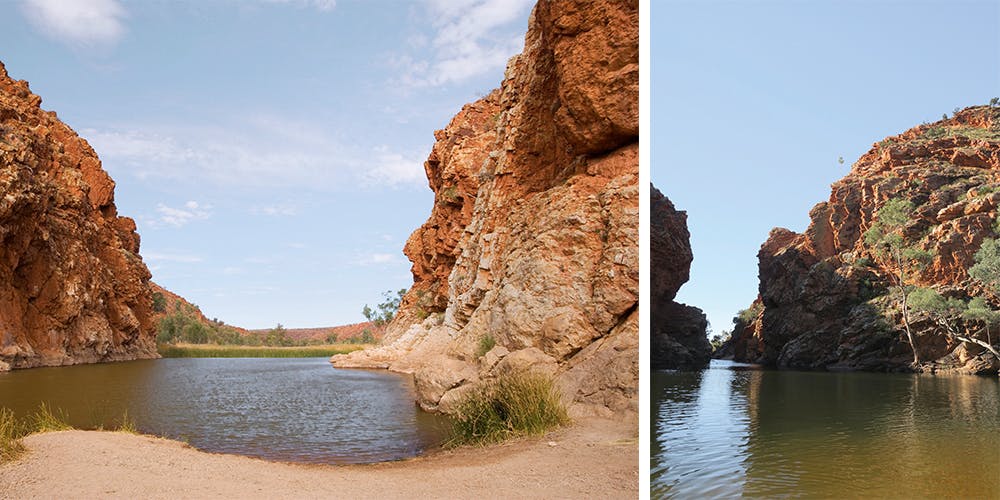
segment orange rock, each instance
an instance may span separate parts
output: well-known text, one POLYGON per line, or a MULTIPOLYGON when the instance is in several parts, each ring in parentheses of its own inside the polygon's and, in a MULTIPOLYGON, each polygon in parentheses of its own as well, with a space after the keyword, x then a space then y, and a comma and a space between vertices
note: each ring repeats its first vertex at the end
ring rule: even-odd
MULTIPOLYGON (((863 236, 886 199, 908 198, 916 207, 905 232, 908 243, 932 252, 936 257, 916 277, 917 285, 933 287, 963 299, 980 291, 967 275, 984 237, 997 237, 993 230, 1000 194, 1000 109, 980 106, 962 110, 953 118, 922 125, 878 143, 855 164, 847 176, 833 184, 830 199, 810 211, 811 224, 802 235, 775 228, 759 252, 760 298, 764 312, 753 322, 735 329, 732 350, 737 360, 762 362, 783 367, 886 370, 907 370, 912 359, 891 298, 885 297, 880 304, 868 300, 885 294, 888 278, 863 262, 873 257, 863 236)), ((959 344, 948 339, 930 320, 917 321, 920 358, 933 363, 928 369, 952 369, 964 372, 997 371, 997 363, 974 356, 952 356, 959 344)))
POLYGON ((0 63, 0 211, 0 367, 23 368, 157 357, 151 311, 150 273, 138 254, 139 240, 133 220, 118 216, 114 201, 114 182, 103 170, 94 150, 51 112, 40 109, 41 99, 30 92, 27 82, 11 80, 0 63))
POLYGON ((461 110, 448 127, 435 133, 437 142, 425 166, 436 199, 430 218, 407 242, 406 253, 413 262, 414 284, 389 328, 382 348, 332 358, 335 366, 382 367, 414 374, 418 387, 434 388, 419 391, 420 403, 426 409, 448 411, 459 394, 483 379, 495 376, 497 366, 523 366, 495 359, 490 363, 479 363, 481 341, 491 339, 499 347, 491 357, 543 355, 555 365, 555 376, 576 413, 634 414, 638 407, 638 41, 638 6, 632 1, 555 0, 538 3, 532 15, 523 53, 511 59, 500 89, 461 110), (471 369, 456 372, 456 362, 471 369))

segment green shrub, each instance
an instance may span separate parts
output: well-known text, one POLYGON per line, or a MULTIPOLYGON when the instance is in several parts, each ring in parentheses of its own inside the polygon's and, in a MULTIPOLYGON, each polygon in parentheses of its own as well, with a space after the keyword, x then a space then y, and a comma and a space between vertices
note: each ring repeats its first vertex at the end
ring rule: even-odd
POLYGON ((492 334, 484 334, 479 340, 477 349, 476 353, 477 357, 481 357, 491 350, 496 345, 496 341, 492 334))
POLYGON ((518 373, 505 375, 482 383, 463 398, 459 405, 453 421, 452 438, 446 443, 450 446, 474 444, 481 445, 496 443, 522 435, 537 435, 569 422, 568 414, 550 377, 535 373, 518 373))
POLYGON ((0 464, 15 460, 26 450, 21 440, 25 433, 23 427, 16 422, 13 412, 6 408, 0 408, 0 464))
POLYGON ((160 292, 155 292, 152 296, 152 307, 154 311, 158 313, 162 313, 166 312, 166 299, 164 295, 160 292))

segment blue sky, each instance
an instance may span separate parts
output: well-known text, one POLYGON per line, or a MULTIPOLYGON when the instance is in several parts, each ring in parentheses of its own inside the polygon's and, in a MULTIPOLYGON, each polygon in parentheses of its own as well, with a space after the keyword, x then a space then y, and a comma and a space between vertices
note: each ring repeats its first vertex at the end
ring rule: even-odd
POLYGON ((141 253, 158 283, 198 304, 206 315, 248 328, 328 326, 362 321, 361 306, 380 302, 382 291, 407 287, 413 282, 402 249, 409 234, 428 217, 433 201, 422 166, 433 143, 433 131, 444 127, 461 106, 499 86, 507 59, 521 50, 532 0, 416 0, 412 2, 327 0, 160 2, 105 0, 0 1, 0 58, 13 78, 27 80, 47 110, 53 110, 93 146, 117 184, 116 201, 121 214, 136 218, 142 239, 141 253))
POLYGON ((651 179, 681 210, 687 210, 694 255, 690 281, 681 290, 677 299, 704 309, 716 333, 732 328, 731 318, 757 296, 757 252, 773 226, 805 231, 811 206, 830 197, 829 185, 845 175, 851 166, 875 142, 926 121, 935 121, 959 107, 981 104, 1000 94, 1000 2, 994 1, 651 1, 651 179))

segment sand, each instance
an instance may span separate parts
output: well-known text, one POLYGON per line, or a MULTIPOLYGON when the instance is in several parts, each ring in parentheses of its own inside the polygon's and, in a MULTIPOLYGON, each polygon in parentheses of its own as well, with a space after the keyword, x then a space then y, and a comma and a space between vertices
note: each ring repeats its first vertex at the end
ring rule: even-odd
POLYGON ((30 435, 23 440, 29 451, 16 461, 0 466, 0 498, 459 498, 638 498, 637 427, 603 420, 587 420, 538 438, 530 438, 495 446, 446 450, 407 460, 366 465, 331 466, 279 463, 238 456, 200 452, 181 442, 148 436, 115 432, 67 431, 30 435))

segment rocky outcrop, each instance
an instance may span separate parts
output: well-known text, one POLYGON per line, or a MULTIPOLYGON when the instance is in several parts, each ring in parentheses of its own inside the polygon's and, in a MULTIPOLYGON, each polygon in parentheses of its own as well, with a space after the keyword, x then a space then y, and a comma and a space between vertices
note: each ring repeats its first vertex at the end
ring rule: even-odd
POLYGON ((655 188, 651 186, 650 208, 650 307, 651 369, 698 369, 707 366, 711 355, 711 346, 706 336, 707 319, 701 309, 673 302, 681 286, 688 281, 690 267, 693 257, 690 245, 685 212, 676 210, 673 204, 655 188))
POLYGON ((540 370, 553 375, 577 414, 637 412, 638 362, 638 5, 631 1, 558 0, 541 2, 533 9, 523 53, 510 60, 500 89, 463 108, 445 129, 434 133, 437 141, 425 167, 436 201, 429 220, 411 236, 404 250, 413 263, 414 282, 380 348, 332 358, 336 366, 380 367, 414 374, 420 404, 426 409, 450 412, 463 393, 480 381, 510 370, 540 370))
MULTIPOLYGON (((910 201, 915 208, 905 227, 906 244, 930 252, 934 258, 914 276, 914 285, 932 288, 952 298, 985 297, 995 309, 999 304, 998 298, 969 277, 968 271, 984 238, 997 236, 995 223, 1000 195, 1000 108, 981 106, 959 111, 953 118, 922 125, 878 143, 855 163, 849 175, 833 184, 830 200, 815 206, 810 213, 811 223, 804 235, 779 228, 773 230, 759 251, 760 314, 752 321, 737 325, 732 346, 736 359, 798 369, 951 370, 966 373, 996 372, 999 363, 979 346, 955 340, 925 313, 915 313, 911 319, 922 364, 912 368, 913 355, 902 329, 901 300, 890 292, 889 276, 873 264, 875 257, 864 236, 886 200, 900 198, 910 201)), ((974 333, 983 327, 954 316, 953 320, 963 332, 974 333)))
POLYGON ((114 201, 114 182, 103 170, 94 150, 51 112, 40 109, 41 98, 30 92, 27 82, 11 80, 0 63, 0 255, 0 369, 51 366, 157 357, 151 319, 150 273, 139 256, 139 239, 133 219, 118 216, 114 201))

